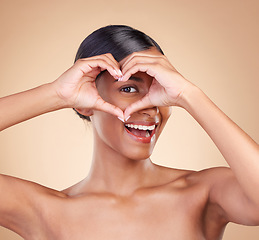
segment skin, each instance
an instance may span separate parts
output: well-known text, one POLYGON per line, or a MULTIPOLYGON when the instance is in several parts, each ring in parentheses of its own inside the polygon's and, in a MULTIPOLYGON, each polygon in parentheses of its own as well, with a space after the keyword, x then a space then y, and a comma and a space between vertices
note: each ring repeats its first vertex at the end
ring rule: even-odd
POLYGON ((0 224, 16 232, 26 239, 32 240, 101 239, 159 239, 163 240, 176 239, 203 239, 214 240, 221 239, 227 222, 249 225, 259 225, 259 149, 257 144, 225 115, 202 91, 179 74, 166 58, 155 49, 151 49, 130 55, 119 63, 109 54, 81 60, 53 82, 28 91, 0 99, 0 116, 6 116, 0 120, 0 130, 44 113, 64 108, 76 108, 80 113, 91 116, 94 135, 94 150, 92 167, 89 175, 79 183, 63 191, 58 191, 27 181, 7 176, 0 175, 0 224), (212 139, 231 168, 213 168, 197 172, 163 167, 155 164, 149 158, 157 140, 171 112, 171 106, 183 107, 196 120, 212 139), (124 123, 116 117, 127 119, 126 123, 136 123, 147 124, 156 122, 157 126, 154 139, 147 144, 132 139, 125 130, 124 123), (95 81, 96 76, 103 70, 107 70, 100 78, 95 81))

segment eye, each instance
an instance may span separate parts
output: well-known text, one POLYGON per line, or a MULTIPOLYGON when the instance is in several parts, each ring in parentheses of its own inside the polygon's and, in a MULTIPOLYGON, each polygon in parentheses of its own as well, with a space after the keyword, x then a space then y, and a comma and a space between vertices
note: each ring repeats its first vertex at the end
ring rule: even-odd
POLYGON ((120 89, 120 91, 128 93, 132 93, 137 92, 137 89, 136 88, 131 86, 126 86, 128 87, 124 87, 120 89))

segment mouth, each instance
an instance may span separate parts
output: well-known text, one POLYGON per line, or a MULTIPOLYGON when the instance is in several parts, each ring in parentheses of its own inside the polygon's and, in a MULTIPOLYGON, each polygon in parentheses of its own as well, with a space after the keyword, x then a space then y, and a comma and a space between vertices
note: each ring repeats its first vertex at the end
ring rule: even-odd
POLYGON ((143 143, 149 143, 154 139, 155 131, 156 133, 157 124, 156 124, 146 125, 140 124, 127 123, 124 125, 127 133, 136 140, 143 143))

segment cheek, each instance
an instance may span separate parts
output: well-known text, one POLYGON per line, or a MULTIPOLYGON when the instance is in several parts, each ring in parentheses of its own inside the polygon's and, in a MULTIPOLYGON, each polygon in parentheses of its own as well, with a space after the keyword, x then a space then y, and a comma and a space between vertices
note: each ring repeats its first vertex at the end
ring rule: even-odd
POLYGON ((128 104, 129 106, 129 101, 123 98, 122 94, 117 91, 110 89, 106 86, 106 87, 103 85, 99 85, 101 86, 97 89, 99 94, 103 100, 109 103, 122 109, 124 111, 128 104))
POLYGON ((159 111, 162 117, 163 121, 167 122, 167 121, 171 115, 172 111, 172 107, 159 107, 159 111))
POLYGON ((111 126, 111 124, 114 124, 114 121, 116 117, 111 114, 101 111, 97 110, 93 110, 93 116, 92 114, 91 119, 94 125, 99 128, 105 129, 109 129, 111 128, 106 126, 111 126))
POLYGON ((105 98, 104 100, 112 104, 113 105, 118 107, 124 111, 129 105, 141 99, 144 95, 139 94, 134 96, 133 96, 129 94, 128 97, 126 94, 118 93, 120 92, 115 92, 110 95, 111 96, 107 96, 103 97, 105 98))
POLYGON ((159 107, 159 111, 162 119, 162 124, 160 126, 159 131, 159 135, 160 135, 169 118, 171 115, 172 111, 172 107, 159 107))
POLYGON ((92 124, 99 137, 103 139, 105 141, 111 141, 116 134, 114 134, 116 130, 120 128, 119 124, 121 124, 119 120, 114 116, 110 114, 103 112, 95 110, 93 115, 91 117, 92 124))
POLYGON ((118 107, 124 111, 129 105, 138 100, 133 99, 129 99, 121 98, 117 101, 113 101, 115 102, 113 104, 118 107))

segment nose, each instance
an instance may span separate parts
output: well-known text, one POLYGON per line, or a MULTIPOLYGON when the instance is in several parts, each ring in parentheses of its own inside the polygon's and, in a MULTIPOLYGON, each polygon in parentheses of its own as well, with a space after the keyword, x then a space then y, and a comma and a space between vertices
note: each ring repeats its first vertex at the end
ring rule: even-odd
POLYGON ((142 114, 146 115, 150 117, 155 117, 159 112, 159 111, 158 107, 151 107, 153 108, 148 108, 139 110, 138 113, 141 114, 142 114))

